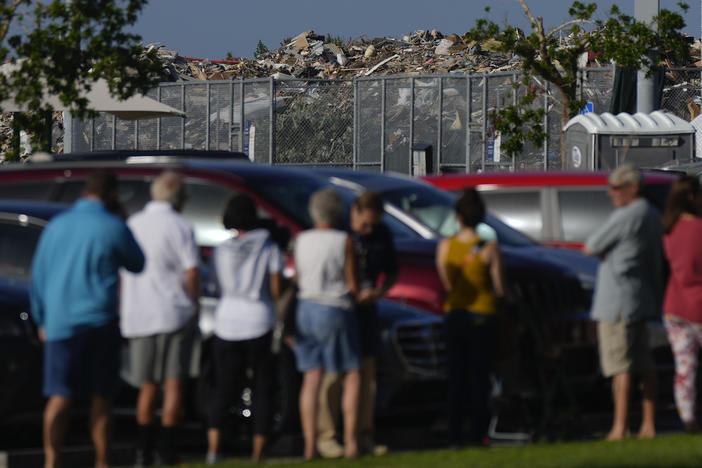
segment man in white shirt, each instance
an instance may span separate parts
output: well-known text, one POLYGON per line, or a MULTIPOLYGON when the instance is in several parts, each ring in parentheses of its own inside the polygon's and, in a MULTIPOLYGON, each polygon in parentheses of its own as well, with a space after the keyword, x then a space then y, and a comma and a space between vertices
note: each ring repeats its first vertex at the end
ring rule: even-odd
POLYGON ((152 201, 128 219, 128 224, 146 257, 146 265, 142 273, 136 274, 123 271, 121 275, 121 328, 123 336, 129 339, 131 372, 134 383, 140 385, 137 407, 137 421, 139 428, 137 451, 137 465, 151 465, 154 461, 155 432, 154 413, 159 386, 163 384, 163 402, 160 437, 157 454, 162 462, 170 464, 174 461, 172 448, 173 430, 176 424, 181 404, 181 381, 187 374, 192 348, 192 340, 197 329, 198 301, 200 290, 199 258, 192 225, 179 213, 185 200, 185 189, 181 176, 170 170, 158 175, 151 185, 152 201))

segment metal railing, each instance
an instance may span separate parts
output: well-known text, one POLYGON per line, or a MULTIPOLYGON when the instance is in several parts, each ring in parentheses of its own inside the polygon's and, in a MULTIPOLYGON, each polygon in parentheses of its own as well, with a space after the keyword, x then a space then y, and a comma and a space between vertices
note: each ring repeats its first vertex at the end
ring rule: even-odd
MULTIPOLYGON (((546 110, 544 124, 549 136, 540 149, 527 144, 522 154, 510 159, 501 152, 489 119, 489 114, 515 102, 525 90, 523 86, 512 86, 521 79, 517 71, 484 74, 406 75, 358 78, 353 80, 265 79, 223 81, 191 81, 162 84, 148 96, 186 112, 186 119, 176 117, 133 121, 123 121, 107 114, 88 121, 66 120, 64 141, 65 151, 91 151, 115 149, 183 149, 244 151, 254 161, 263 163, 352 167, 378 171, 412 172, 412 146, 427 143, 432 146, 435 168, 443 172, 467 172, 497 170, 548 169, 560 168, 560 140, 561 136, 560 95, 554 87, 536 78, 529 87, 537 93, 536 105, 546 110)), ((666 74, 662 108, 687 120, 700 112, 700 69, 669 69, 666 74)), ((584 69, 580 75, 579 95, 591 104, 595 113, 609 111, 614 73, 613 67, 584 69)))

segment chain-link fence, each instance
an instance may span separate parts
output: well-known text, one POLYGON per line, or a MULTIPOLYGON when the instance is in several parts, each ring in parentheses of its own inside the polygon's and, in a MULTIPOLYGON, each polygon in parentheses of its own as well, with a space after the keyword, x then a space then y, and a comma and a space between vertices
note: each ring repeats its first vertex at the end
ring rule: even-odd
MULTIPOLYGON (((175 117, 125 122, 106 114, 89 121, 70 119, 64 139, 66 151, 78 152, 117 149, 184 149, 244 151, 253 161, 273 164, 328 165, 412 173, 414 146, 431 146, 433 169, 445 172, 468 172, 494 170, 561 169, 561 96, 556 88, 536 77, 527 89, 536 93, 535 105, 546 110, 543 124, 549 136, 540 148, 528 143, 521 154, 512 159, 500 151, 500 137, 496 135, 489 116, 505 106, 514 104, 526 91, 517 72, 498 73, 367 77, 350 80, 277 80, 195 81, 163 84, 148 95, 186 113, 186 118, 175 117)), ((700 69, 671 69, 666 72, 662 109, 689 120, 700 113, 700 69)), ((578 92, 593 113, 609 112, 614 74, 613 67, 585 69, 581 72, 578 92)))

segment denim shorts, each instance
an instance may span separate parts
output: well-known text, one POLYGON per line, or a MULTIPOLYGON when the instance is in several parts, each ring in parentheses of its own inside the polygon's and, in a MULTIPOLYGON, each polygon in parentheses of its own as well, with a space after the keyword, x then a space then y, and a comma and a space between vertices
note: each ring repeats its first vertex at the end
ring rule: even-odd
POLYGON ((329 372, 343 372, 360 369, 360 358, 357 326, 355 317, 352 309, 342 308, 306 300, 299 300, 296 311, 296 324, 297 328, 294 349, 298 370, 302 372, 317 368, 322 368, 329 372))
POLYGON ((121 338, 118 326, 116 322, 107 325, 82 331, 67 339, 47 341, 44 346, 44 373, 43 392, 45 396, 62 396, 72 398, 78 398, 93 395, 108 397, 116 395, 120 386, 119 370, 120 366, 121 338))

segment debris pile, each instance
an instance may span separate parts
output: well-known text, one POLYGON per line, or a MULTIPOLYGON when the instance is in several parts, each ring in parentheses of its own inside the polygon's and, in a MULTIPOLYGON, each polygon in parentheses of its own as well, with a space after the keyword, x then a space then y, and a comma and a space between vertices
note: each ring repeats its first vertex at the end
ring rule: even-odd
POLYGON ((402 38, 357 39, 344 44, 339 41, 325 42, 325 37, 317 34, 310 30, 300 34, 278 49, 269 51, 254 59, 226 60, 213 60, 189 59, 156 44, 147 45, 147 50, 155 49, 164 66, 163 81, 239 79, 259 78, 272 76, 279 79, 290 78, 349 78, 375 75, 471 72, 492 72, 519 69, 520 58, 496 51, 499 44, 495 39, 477 43, 455 34, 444 36, 441 32, 420 30, 402 38))
MULTIPOLYGON (((493 39, 478 42, 469 40, 467 35, 452 34, 447 36, 436 30, 420 30, 401 38, 380 38, 370 39, 363 37, 346 42, 325 37, 308 30, 287 41, 279 48, 259 55, 254 59, 242 58, 238 60, 212 60, 183 57, 176 52, 157 44, 148 45, 146 50, 155 50, 163 65, 163 81, 244 79, 273 77, 278 79, 299 78, 345 79, 374 75, 455 73, 466 72, 479 73, 519 70, 521 63, 521 57, 499 51, 500 42, 493 39)), ((579 62, 581 67, 602 65, 593 53, 584 53, 579 62)), ((569 37, 563 37, 563 47, 568 47, 569 37)), ((699 58, 699 45, 691 51, 699 58)))

